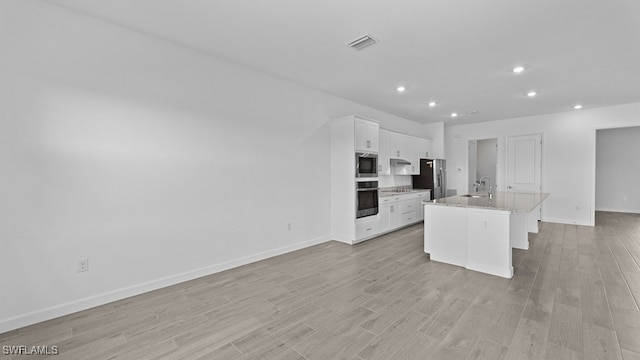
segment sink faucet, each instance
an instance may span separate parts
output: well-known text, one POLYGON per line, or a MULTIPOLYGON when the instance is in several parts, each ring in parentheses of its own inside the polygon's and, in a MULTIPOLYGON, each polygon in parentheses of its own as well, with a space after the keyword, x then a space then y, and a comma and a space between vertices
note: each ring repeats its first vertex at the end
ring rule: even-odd
POLYGON ((492 199, 492 192, 491 181, 489 177, 488 176, 484 176, 480 179, 479 183, 483 183, 484 185, 484 179, 486 178, 488 181, 489 182, 488 191, 489 198, 492 199))

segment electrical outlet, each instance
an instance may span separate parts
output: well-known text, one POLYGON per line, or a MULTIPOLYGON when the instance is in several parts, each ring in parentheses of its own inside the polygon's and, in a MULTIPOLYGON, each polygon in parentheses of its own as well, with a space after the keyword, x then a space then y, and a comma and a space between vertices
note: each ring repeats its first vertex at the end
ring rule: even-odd
POLYGON ((77 272, 85 272, 89 270, 88 259, 89 258, 83 258, 77 261, 77 272))
POLYGON ((287 226, 287 230, 290 231, 292 230, 292 223, 288 223, 287 226))

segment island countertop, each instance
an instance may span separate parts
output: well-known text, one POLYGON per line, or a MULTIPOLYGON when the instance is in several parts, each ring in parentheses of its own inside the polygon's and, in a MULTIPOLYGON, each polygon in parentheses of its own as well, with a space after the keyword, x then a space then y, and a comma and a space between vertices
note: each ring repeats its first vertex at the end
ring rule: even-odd
POLYGON ((448 206, 471 208, 478 208, 490 210, 497 210, 517 212, 530 212, 538 206, 544 200, 551 194, 547 193, 529 193, 509 192, 497 191, 493 193, 492 199, 489 199, 486 193, 479 194, 481 197, 476 197, 454 196, 432 200, 422 201, 425 205, 448 206))

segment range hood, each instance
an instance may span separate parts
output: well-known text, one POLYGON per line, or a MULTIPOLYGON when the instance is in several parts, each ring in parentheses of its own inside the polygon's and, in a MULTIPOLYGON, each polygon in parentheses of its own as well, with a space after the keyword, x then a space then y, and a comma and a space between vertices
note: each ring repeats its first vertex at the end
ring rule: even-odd
POLYGON ((390 165, 393 166, 399 166, 410 165, 412 164, 408 161, 404 159, 395 158, 391 158, 390 161, 390 165))

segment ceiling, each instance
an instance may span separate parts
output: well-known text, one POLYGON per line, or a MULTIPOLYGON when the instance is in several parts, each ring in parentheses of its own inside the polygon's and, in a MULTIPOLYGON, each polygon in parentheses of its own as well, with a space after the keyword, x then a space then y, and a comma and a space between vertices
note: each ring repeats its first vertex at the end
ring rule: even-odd
POLYGON ((47 0, 53 3, 180 44, 408 119, 423 123, 444 121, 446 125, 470 123, 574 110, 574 104, 582 104, 584 109, 640 101, 640 0, 600 0, 325 0, 321 1, 297 0, 47 0), (375 45, 356 52, 344 44, 368 33, 380 42, 375 45), (518 64, 526 69, 517 75, 510 70, 518 64), (539 94, 531 99, 526 94, 533 89, 539 94), (402 94, 395 89, 401 84, 407 88, 402 94), (431 100, 438 104, 432 108, 427 105, 431 100), (460 115, 451 119, 452 111, 460 115))

